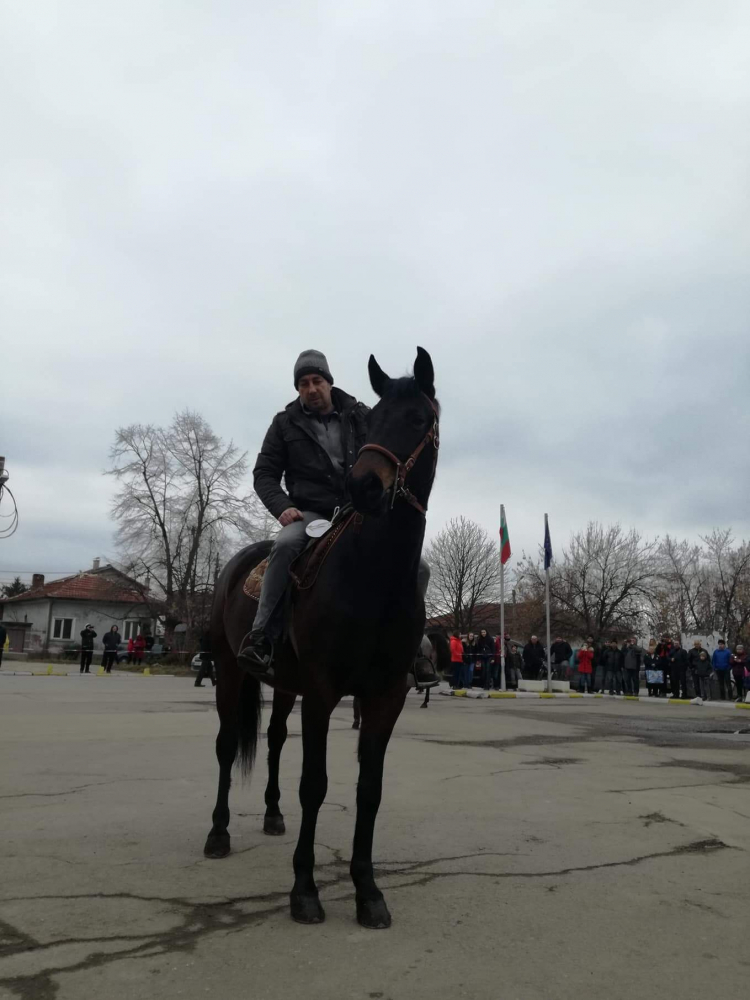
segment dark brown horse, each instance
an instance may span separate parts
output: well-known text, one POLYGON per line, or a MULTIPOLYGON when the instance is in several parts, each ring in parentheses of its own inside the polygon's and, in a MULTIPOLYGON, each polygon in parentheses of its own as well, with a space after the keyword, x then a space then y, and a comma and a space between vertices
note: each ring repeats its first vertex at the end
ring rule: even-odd
MULTIPOLYGON (((368 928, 390 927, 391 916, 373 875, 372 848, 375 821, 381 798, 383 766, 387 745, 407 694, 407 677, 423 635, 425 612, 416 581, 425 528, 425 512, 436 470, 438 442, 438 406, 435 399, 433 364, 428 354, 419 347, 412 377, 389 379, 372 356, 368 365, 371 384, 380 400, 370 414, 368 438, 348 479, 348 491, 357 514, 323 561, 314 587, 292 591, 288 635, 276 649, 273 709, 268 732, 269 773, 264 830, 271 835, 285 832, 279 805, 278 765, 287 732, 286 722, 297 694, 302 694, 303 767, 299 793, 302 810, 301 828, 293 860, 295 879, 290 896, 291 917, 306 924, 325 919, 314 877, 314 844, 317 816, 327 791, 326 756, 330 715, 344 694, 355 694, 361 702, 357 812, 350 872, 355 886, 358 922, 368 928), (353 647, 363 652, 353 661, 353 647)), ((220 770, 218 797, 204 853, 213 859, 230 852, 228 795, 237 751, 244 772, 252 768, 257 743, 262 704, 259 681, 241 673, 235 656, 251 624, 256 604, 242 592, 249 571, 270 552, 270 542, 245 548, 226 565, 217 583, 212 615, 212 638, 217 670, 217 704, 220 721, 216 749, 220 770)))

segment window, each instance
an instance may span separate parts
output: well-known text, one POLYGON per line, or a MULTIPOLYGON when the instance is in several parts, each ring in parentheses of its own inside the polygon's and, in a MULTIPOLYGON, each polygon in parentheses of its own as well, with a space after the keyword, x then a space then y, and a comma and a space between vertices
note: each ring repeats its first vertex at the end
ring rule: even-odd
POLYGON ((126 641, 132 638, 135 639, 138 635, 140 631, 147 632, 147 628, 142 630, 142 624, 146 624, 148 623, 143 623, 139 620, 126 620, 124 623, 123 639, 126 641))
POLYGON ((72 637, 74 619, 70 618, 54 618, 53 623, 53 638, 56 639, 68 640, 72 637))

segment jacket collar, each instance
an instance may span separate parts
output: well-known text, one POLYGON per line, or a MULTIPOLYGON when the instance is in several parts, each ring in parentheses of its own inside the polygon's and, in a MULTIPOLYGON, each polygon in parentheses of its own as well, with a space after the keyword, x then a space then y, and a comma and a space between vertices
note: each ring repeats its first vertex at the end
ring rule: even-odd
MULTIPOLYGON (((342 418, 346 415, 359 404, 355 398, 337 387, 332 388, 332 401, 334 408, 342 418)), ((290 417, 297 417, 301 419, 304 413, 299 396, 288 404, 285 408, 290 417)))

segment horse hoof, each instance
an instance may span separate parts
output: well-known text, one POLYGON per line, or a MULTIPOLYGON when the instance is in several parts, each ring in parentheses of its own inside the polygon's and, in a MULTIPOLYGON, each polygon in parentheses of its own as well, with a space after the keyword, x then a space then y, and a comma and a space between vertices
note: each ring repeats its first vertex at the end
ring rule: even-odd
POLYGON ((325 919, 325 913, 317 894, 302 895, 292 893, 290 896, 290 910, 292 919, 299 923, 308 924, 315 924, 322 923, 325 919))
POLYGON ((359 730, 360 726, 360 722, 356 721, 352 723, 352 727, 350 727, 354 730, 359 730))
POLYGON ((275 816, 264 816, 263 832, 268 835, 273 836, 280 836, 285 834, 286 830, 284 820, 282 815, 275 816))
POLYGON ((210 833, 204 847, 204 857, 212 859, 220 859, 226 857, 230 852, 230 835, 227 833, 210 833))
POLYGON ((369 929, 386 929, 391 926, 392 920, 387 906, 384 899, 382 898, 375 900, 367 900, 363 901, 357 900, 357 919, 360 925, 369 929))

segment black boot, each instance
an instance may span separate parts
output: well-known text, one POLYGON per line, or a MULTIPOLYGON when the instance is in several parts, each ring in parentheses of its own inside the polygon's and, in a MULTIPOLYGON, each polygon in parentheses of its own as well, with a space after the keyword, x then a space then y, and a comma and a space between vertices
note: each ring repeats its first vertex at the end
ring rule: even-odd
POLYGON ((268 682, 274 679, 274 671, 272 665, 274 648, 272 640, 262 631, 252 631, 246 637, 246 641, 236 658, 241 669, 259 680, 268 682))

